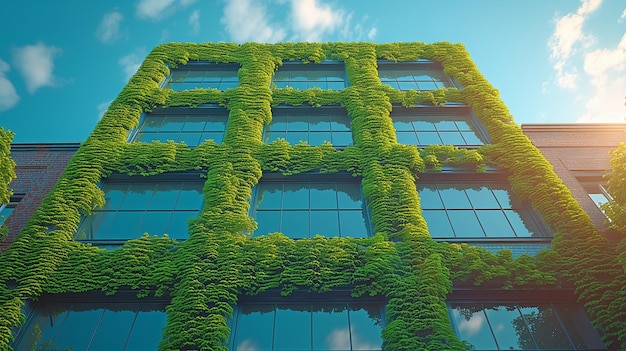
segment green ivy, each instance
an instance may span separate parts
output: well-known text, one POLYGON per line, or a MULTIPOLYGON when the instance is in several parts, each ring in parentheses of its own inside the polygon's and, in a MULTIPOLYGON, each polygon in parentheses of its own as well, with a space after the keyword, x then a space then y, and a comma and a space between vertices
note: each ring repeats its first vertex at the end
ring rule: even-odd
POLYGON ((507 289, 531 289, 572 284, 606 342, 612 348, 626 347, 626 323, 624 315, 626 276, 615 250, 596 230, 546 160, 522 133, 492 87, 479 73, 462 45, 447 43, 365 43, 193 44, 171 43, 156 47, 112 104, 86 142, 80 147, 56 185, 8 250, 0 258, 0 312, 0 350, 10 349, 11 330, 25 323, 21 305, 46 293, 104 291, 111 296, 130 288, 140 297, 163 296, 170 297, 161 350, 196 349, 225 351, 230 332, 228 321, 240 296, 257 294, 277 288, 284 296, 298 290, 321 292, 350 287, 354 296, 379 296, 387 300, 383 345, 384 350, 464 350, 466 345, 455 337, 447 314, 446 299, 455 284, 489 285, 507 289), (507 171, 513 192, 540 212, 555 233, 553 248, 533 257, 523 255, 515 260, 507 249, 494 254, 479 247, 434 242, 421 212, 415 182, 421 173, 441 170, 445 166, 483 171, 490 165, 507 171), (103 193, 96 184, 113 173, 147 177, 163 173, 197 171, 206 176, 202 214, 189 222, 189 238, 182 242, 146 234, 112 251, 73 241, 81 217, 104 205, 103 193), (374 235, 367 239, 314 237, 295 241, 279 233, 253 238, 248 236, 258 225, 248 215, 253 188, 265 172, 279 172, 286 176, 310 172, 334 173, 345 172, 362 178, 362 189, 371 214, 374 235), (422 149, 398 144, 390 115, 393 106, 442 105, 449 101, 468 104, 487 131, 492 144, 473 151, 447 146, 430 146, 422 149), (157 107, 192 107, 214 103, 229 109, 229 119, 223 144, 209 140, 192 149, 181 143, 126 143, 130 129, 137 128, 141 114, 157 107), (338 151, 331 145, 289 144, 283 140, 262 144, 263 127, 272 121, 271 107, 280 105, 343 106, 351 118, 354 145, 338 151), (439 89, 431 92, 397 91, 382 85, 377 75, 378 60, 417 61, 421 58, 442 63, 445 73, 460 83, 464 89, 439 89), (344 61, 350 86, 341 91, 277 89, 271 87, 271 76, 286 60, 314 64, 328 59, 344 61), (201 89, 178 92, 158 88, 171 69, 194 61, 240 64, 238 87, 224 91, 201 89))

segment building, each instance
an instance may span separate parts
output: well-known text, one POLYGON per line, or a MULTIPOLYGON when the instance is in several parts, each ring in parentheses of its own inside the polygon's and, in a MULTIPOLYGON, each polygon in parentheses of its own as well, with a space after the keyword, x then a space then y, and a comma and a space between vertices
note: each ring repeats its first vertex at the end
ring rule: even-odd
POLYGON ((101 350, 369 350, 617 349, 626 347, 625 287, 626 275, 612 245, 600 233, 545 158, 516 125, 492 86, 482 77, 461 44, 373 43, 188 44, 170 43, 154 49, 73 157, 56 185, 0 260, 0 339, 0 348, 101 350))

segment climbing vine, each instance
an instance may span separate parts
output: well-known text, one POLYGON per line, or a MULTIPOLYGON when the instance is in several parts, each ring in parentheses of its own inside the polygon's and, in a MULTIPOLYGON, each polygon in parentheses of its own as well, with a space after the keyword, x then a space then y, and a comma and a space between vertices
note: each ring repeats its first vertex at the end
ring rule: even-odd
POLYGON ((445 301, 455 284, 495 285, 503 289, 534 289, 571 283, 610 348, 626 347, 626 319, 624 315, 626 277, 615 251, 599 233, 539 152, 522 133, 499 98, 496 90, 481 76, 461 44, 375 43, 186 44, 174 43, 156 46, 105 114, 93 132, 77 152, 56 185, 0 261, 0 296, 0 349, 10 349, 14 329, 25 323, 22 305, 45 294, 103 291, 112 296, 123 290, 134 290, 138 297, 158 296, 169 299, 167 318, 160 349, 226 350, 230 334, 229 321, 239 297, 279 289, 284 296, 303 289, 319 293, 349 287, 353 296, 379 296, 387 301, 383 345, 384 350, 463 350, 466 346, 453 335, 445 301), (553 247, 534 257, 523 255, 515 260, 507 249, 494 254, 480 247, 436 242, 432 240, 422 213, 415 183, 423 172, 436 172, 447 166, 483 171, 489 166, 506 171, 513 192, 536 209, 555 232, 553 247), (199 216, 189 222, 189 238, 181 242, 149 233, 114 250, 106 250, 72 240, 82 217, 104 205, 104 194, 96 184, 115 172, 140 177, 187 171, 200 172, 204 178, 204 206, 199 216), (253 188, 265 172, 277 172, 287 176, 309 172, 333 173, 344 172, 359 177, 370 213, 374 236, 366 239, 317 237, 295 240, 279 233, 249 238, 258 225, 248 214, 253 188), (468 105, 487 131, 491 144, 474 151, 447 146, 416 147, 398 144, 390 116, 393 106, 444 105, 449 101, 468 105), (209 140, 192 149, 181 143, 127 143, 128 132, 138 126, 141 115, 157 107, 195 107, 206 103, 227 107, 230 117, 222 144, 209 140), (338 151, 331 145, 290 144, 283 140, 262 144, 263 128, 272 121, 271 107, 280 105, 343 106, 351 118, 354 145, 338 151), (378 61, 416 61, 422 58, 441 63, 445 73, 463 86, 427 92, 397 91, 381 84, 377 74, 378 61), (345 64, 349 86, 340 91, 313 89, 303 91, 271 87, 271 76, 286 60, 314 64, 326 60, 338 60, 345 64), (159 83, 174 69, 193 61, 240 64, 238 87, 224 91, 201 89, 177 92, 160 88, 159 83))

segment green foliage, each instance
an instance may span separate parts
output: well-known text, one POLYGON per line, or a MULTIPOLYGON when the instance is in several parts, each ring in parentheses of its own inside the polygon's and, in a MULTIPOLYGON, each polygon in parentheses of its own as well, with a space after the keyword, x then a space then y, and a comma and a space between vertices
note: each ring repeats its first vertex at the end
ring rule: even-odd
POLYGON ((254 295, 277 288, 286 296, 297 290, 323 292, 351 286, 353 296, 379 296, 388 300, 386 326, 383 332, 384 350, 463 350, 466 345, 454 336, 444 301, 455 284, 489 285, 513 290, 572 283, 607 343, 626 347, 623 316, 625 275, 615 250, 602 239, 541 154, 522 133, 492 87, 482 77, 461 45, 448 43, 375 43, 185 44, 162 44, 153 50, 73 158, 58 183, 11 246, 0 258, 0 294, 0 349, 10 349, 11 329, 23 324, 22 304, 45 293, 103 291, 110 295, 129 288, 139 297, 162 296, 171 298, 160 349, 224 350, 230 334, 228 322, 240 295, 254 295), (493 253, 479 247, 434 242, 422 215, 415 182, 421 172, 440 170, 443 166, 484 170, 489 164, 508 171, 512 189, 522 200, 531 202, 556 232, 553 248, 535 257, 523 256, 513 260, 510 250, 493 253), (110 252, 72 240, 82 216, 104 205, 103 194, 96 184, 113 173, 148 177, 164 172, 196 171, 206 176, 203 208, 199 217, 189 221, 189 238, 182 242, 147 234, 110 252), (362 187, 370 212, 375 235, 368 239, 314 237, 295 241, 279 233, 250 238, 257 224, 247 215, 252 191, 264 172, 279 172, 286 176, 317 171, 324 173, 346 172, 362 178, 362 187), (487 130, 493 144, 474 151, 447 146, 430 146, 423 149, 398 144, 390 115, 393 104, 409 107, 419 104, 442 105, 448 101, 468 104, 487 130), (138 125, 141 114, 156 107, 195 106, 216 103, 229 109, 229 119, 223 144, 207 141, 192 149, 181 143, 126 143, 128 132, 138 125), (261 142, 264 126, 271 122, 272 105, 344 106, 351 119, 354 145, 338 151, 330 145, 289 144, 282 139, 266 145, 261 142), (396 61, 434 60, 441 63, 446 73, 460 83, 464 89, 441 89, 430 92, 399 92, 382 85, 377 76, 378 59, 396 61), (312 64, 328 59, 344 61, 350 86, 341 91, 277 89, 271 87, 271 75, 287 59, 312 64), (223 91, 204 89, 176 92, 158 88, 170 69, 194 61, 239 63, 239 87, 223 91))

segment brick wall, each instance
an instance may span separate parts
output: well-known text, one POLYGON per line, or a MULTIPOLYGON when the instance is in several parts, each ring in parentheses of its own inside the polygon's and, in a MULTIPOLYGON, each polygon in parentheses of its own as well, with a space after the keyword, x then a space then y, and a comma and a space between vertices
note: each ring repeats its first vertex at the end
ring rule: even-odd
POLYGON ((622 123, 606 124, 522 124, 522 129, 532 142, 543 154, 552 165, 556 173, 571 191, 573 196, 588 214, 595 225, 600 229, 606 229, 606 218, 589 196, 580 179, 600 184, 606 182, 601 178, 610 166, 610 151, 614 150, 622 141, 626 141, 626 124, 622 123))
POLYGON ((66 143, 62 144, 11 144, 11 156, 15 161, 17 178, 9 185, 13 190, 14 195, 24 195, 13 212, 6 221, 9 232, 7 241, 0 244, 0 251, 5 250, 29 219, 47 194, 54 186, 71 158, 78 148, 79 143, 66 143))

